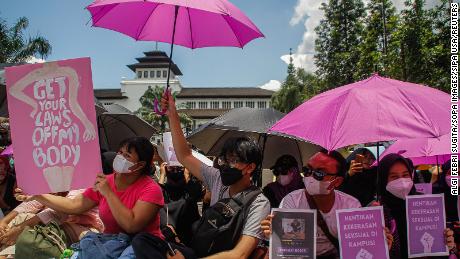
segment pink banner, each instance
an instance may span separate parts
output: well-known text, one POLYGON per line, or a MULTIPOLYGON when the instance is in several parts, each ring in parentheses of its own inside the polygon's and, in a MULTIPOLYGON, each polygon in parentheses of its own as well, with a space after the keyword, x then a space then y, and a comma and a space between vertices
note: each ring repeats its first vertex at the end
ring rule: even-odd
POLYGON ((6 68, 6 77, 10 123, 18 185, 25 193, 32 194, 53 193, 89 187, 93 185, 97 173, 101 171, 100 149, 98 139, 91 70, 90 58, 79 58, 40 64, 33 64, 6 68))

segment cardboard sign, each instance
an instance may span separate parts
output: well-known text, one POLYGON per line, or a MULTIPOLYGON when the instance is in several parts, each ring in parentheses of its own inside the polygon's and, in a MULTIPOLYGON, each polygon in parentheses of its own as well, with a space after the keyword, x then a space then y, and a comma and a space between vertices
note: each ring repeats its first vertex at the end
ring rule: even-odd
POLYGON ((336 213, 340 246, 340 258, 373 259, 389 259, 389 253, 384 230, 384 223, 383 208, 380 206, 376 207, 353 209, 337 210, 336 213))
POLYGON ((444 231, 446 227, 445 207, 443 194, 425 195, 406 196, 406 206, 408 249, 409 258, 429 256, 442 256, 449 255, 447 246, 445 244, 444 231))
POLYGON ((272 220, 272 234, 270 238, 270 259, 293 258, 316 258, 316 210, 288 209, 272 209, 272 214, 274 214, 274 218, 272 220))
POLYGON ((432 184, 430 183, 418 183, 416 184, 415 185, 416 191, 423 194, 432 194, 432 184))
POLYGON ((53 193, 85 188, 93 185, 97 173, 102 171, 93 92, 90 58, 80 58, 39 64, 32 64, 6 68, 7 91, 11 130, 18 186, 29 194, 53 193))
POLYGON ((163 144, 164 150, 165 162, 167 162, 169 166, 182 166, 182 164, 178 161, 173 145, 171 132, 167 132, 163 133, 163 144))

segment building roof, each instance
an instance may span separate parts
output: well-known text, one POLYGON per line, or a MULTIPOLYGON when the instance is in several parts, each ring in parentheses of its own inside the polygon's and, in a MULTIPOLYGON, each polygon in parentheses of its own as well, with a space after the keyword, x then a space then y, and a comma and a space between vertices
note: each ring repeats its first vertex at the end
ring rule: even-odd
POLYGON ((270 98, 276 92, 256 87, 241 88, 237 87, 217 87, 215 88, 182 88, 181 92, 177 96, 177 98, 270 98))
POLYGON ((118 89, 94 89, 94 96, 98 99, 124 99, 128 98, 127 96, 123 96, 121 92, 121 89, 117 88, 118 89))
MULTIPOLYGON (((170 60, 170 59, 165 52, 161 51, 151 51, 149 52, 144 52, 145 57, 136 58, 136 59, 139 63, 128 65, 128 69, 129 67, 134 73, 136 69, 137 68, 168 68, 170 60)), ((173 62, 171 65, 171 70, 174 74, 179 76, 183 75, 177 65, 173 62)))
POLYGON ((189 116, 194 119, 211 119, 219 116, 229 111, 229 109, 180 109, 179 112, 187 114, 189 116))

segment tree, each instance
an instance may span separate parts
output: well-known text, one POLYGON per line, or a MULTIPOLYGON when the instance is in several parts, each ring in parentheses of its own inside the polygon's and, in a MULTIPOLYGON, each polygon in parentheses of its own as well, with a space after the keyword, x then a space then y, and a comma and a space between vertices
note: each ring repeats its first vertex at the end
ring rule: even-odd
POLYGON ((376 72, 382 75, 392 75, 388 68, 399 54, 399 46, 392 36, 397 27, 398 17, 396 14, 396 9, 390 0, 371 0, 367 6, 368 15, 365 19, 365 28, 362 37, 362 41, 358 48, 359 53, 360 53, 356 71, 354 76, 355 80, 360 80, 368 77, 376 72))
POLYGON ((0 63, 14 63, 23 62, 32 56, 38 55, 42 58, 46 58, 51 52, 52 48, 48 40, 41 36, 30 37, 26 40, 23 34, 29 24, 27 17, 21 17, 10 29, 5 20, 0 18, 0 63))
MULTIPOLYGON (((139 100, 141 104, 141 108, 135 113, 138 115, 154 127, 160 130, 161 134, 166 131, 166 126, 168 121, 167 116, 158 115, 154 112, 154 108, 153 106, 155 97, 159 100, 162 98, 164 91, 163 87, 156 86, 153 89, 150 85, 145 93, 139 100)), ((179 113, 180 121, 182 125, 189 126, 192 122, 191 118, 184 113, 179 113)), ((175 98, 175 94, 173 94, 173 98, 175 98)))
POLYGON ((299 83, 296 73, 296 69, 293 64, 292 52, 291 54, 290 61, 288 68, 288 74, 285 81, 282 84, 280 90, 273 95, 271 100, 273 108, 279 111, 286 113, 290 112, 303 102, 303 98, 302 94, 303 90, 303 85, 299 83))
POLYGON ((363 19, 365 15, 364 3, 360 0, 329 0, 329 4, 323 3, 321 8, 324 12, 324 16, 319 25, 315 30, 318 36, 315 42, 315 63, 318 68, 316 72, 317 76, 323 81, 323 87, 322 91, 330 89, 353 82, 355 73, 359 59, 359 52, 356 47, 360 45, 363 26, 363 19))

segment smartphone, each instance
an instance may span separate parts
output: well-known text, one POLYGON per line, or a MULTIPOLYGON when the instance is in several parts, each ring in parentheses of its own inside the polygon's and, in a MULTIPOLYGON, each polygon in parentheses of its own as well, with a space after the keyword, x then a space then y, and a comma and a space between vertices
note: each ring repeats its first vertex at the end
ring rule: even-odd
POLYGON ((365 157, 361 154, 357 154, 354 160, 355 160, 355 163, 358 163, 362 164, 363 162, 365 157))
POLYGON ((169 242, 167 242, 168 248, 169 251, 168 251, 170 255, 171 256, 177 255, 176 254, 174 250, 171 246, 169 242))

